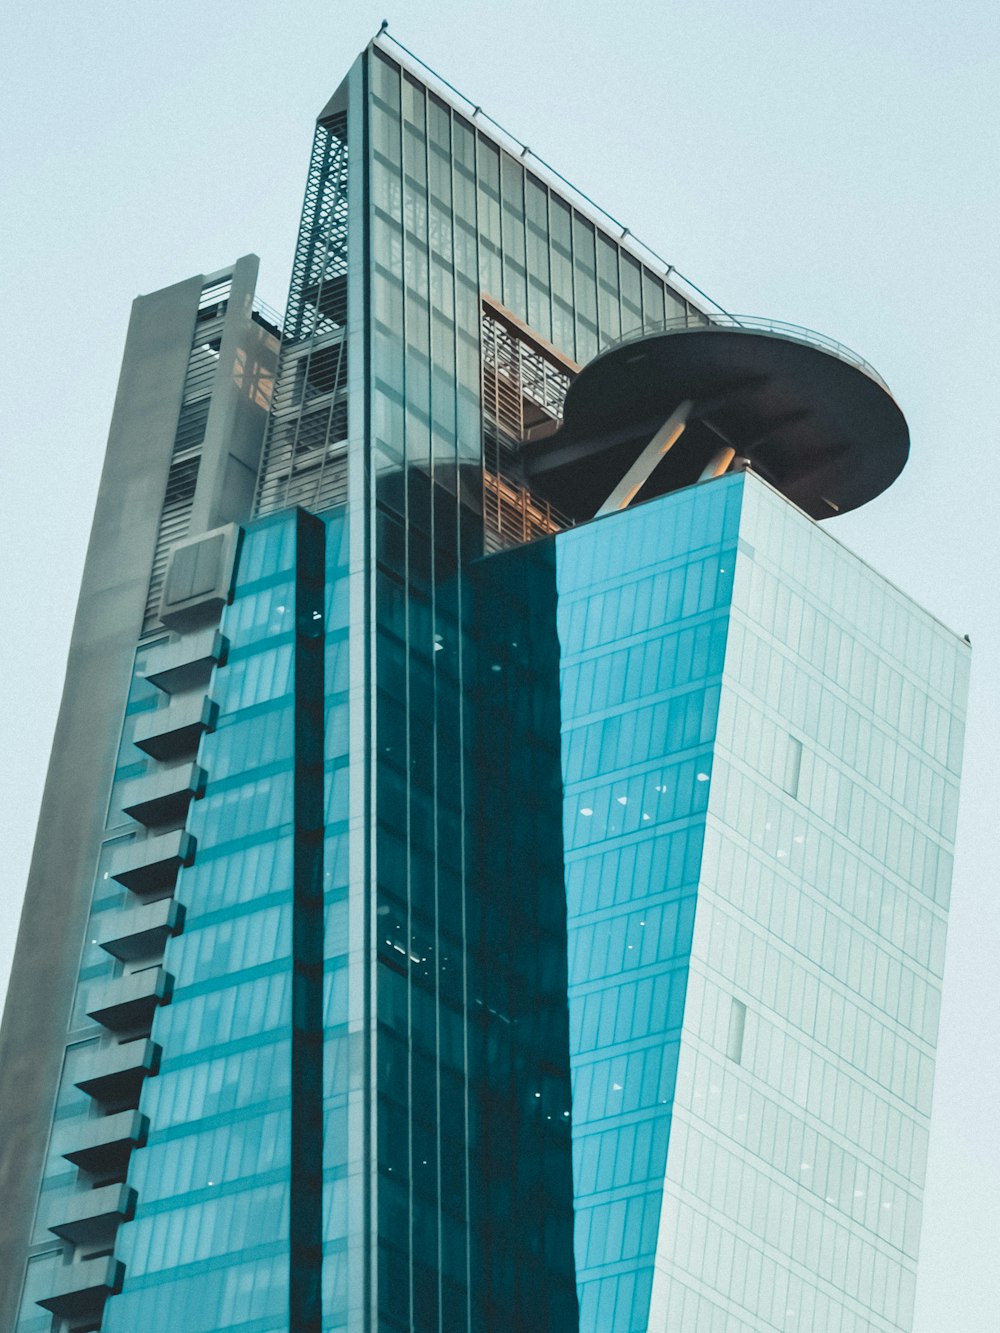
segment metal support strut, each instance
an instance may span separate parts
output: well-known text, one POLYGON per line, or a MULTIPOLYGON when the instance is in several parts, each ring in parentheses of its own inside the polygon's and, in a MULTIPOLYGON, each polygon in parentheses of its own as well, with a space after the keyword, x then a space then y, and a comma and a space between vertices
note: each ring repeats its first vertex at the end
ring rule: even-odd
POLYGON ((736 455, 736 449, 728 445, 721 448, 714 453, 699 476, 698 480, 703 481, 721 476, 728 470, 736 455))
POLYGON ((649 478, 660 461, 678 440, 686 426, 693 407, 693 400, 683 400, 651 439, 597 512, 597 517, 626 508, 649 478))

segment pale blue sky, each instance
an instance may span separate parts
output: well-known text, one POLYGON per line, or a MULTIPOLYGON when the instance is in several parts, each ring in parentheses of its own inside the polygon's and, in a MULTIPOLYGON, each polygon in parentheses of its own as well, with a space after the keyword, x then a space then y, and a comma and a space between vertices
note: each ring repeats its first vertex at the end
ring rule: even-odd
POLYGON ((483 8, 442 0, 212 4, 51 0, 42 6, 8 3, 0 23, 0 203, 4 437, 0 496, 5 852, 0 894, 0 994, 6 979, 131 298, 254 250, 262 257, 261 296, 283 305, 314 117, 383 16, 392 32, 731 311, 773 316, 810 326, 852 345, 886 377, 911 424, 912 460, 899 482, 873 505, 832 523, 832 532, 974 644, 974 677, 918 1300, 917 1333, 971 1333, 1000 1329, 1000 1134, 1000 1013, 994 989, 1000 946, 1000 886, 996 850, 1000 618, 995 587, 1000 560, 994 474, 1000 190, 1000 20, 995 3, 861 0, 676 0, 666 4, 510 0, 483 8))

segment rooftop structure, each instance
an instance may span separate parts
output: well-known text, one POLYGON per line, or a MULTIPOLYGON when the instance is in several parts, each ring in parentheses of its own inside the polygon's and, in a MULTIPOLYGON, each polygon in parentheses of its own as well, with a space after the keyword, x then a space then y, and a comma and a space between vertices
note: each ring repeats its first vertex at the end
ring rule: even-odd
POLYGON ((554 434, 527 444, 521 454, 530 486, 579 520, 724 473, 737 462, 750 465, 814 519, 823 519, 855 508, 877 496, 896 478, 906 461, 909 444, 906 422, 885 385, 869 365, 843 347, 806 330, 757 319, 716 316, 695 328, 686 319, 654 332, 641 330, 601 353, 576 379, 565 396, 563 427, 554 434))

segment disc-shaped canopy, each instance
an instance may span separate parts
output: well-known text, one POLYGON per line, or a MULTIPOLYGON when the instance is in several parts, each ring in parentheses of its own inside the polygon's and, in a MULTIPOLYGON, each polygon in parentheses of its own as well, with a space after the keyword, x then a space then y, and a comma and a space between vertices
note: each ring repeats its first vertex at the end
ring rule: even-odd
POLYGON ((594 516, 650 440, 684 401, 692 402, 685 430, 657 465, 636 498, 642 501, 696 482, 716 452, 727 445, 811 517, 821 519, 856 508, 880 494, 898 476, 908 457, 909 437, 904 417, 882 381, 847 351, 800 330, 791 335, 759 328, 703 326, 649 334, 614 346, 587 365, 567 390, 562 428, 546 438, 523 444, 521 460, 530 488, 576 521, 594 516))

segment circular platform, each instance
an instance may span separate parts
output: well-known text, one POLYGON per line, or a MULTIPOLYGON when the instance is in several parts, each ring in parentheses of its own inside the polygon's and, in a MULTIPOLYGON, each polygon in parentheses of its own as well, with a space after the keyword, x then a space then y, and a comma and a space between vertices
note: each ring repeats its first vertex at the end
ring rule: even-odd
POLYGON ((635 496, 639 502, 695 483, 712 457, 729 445, 761 475, 813 518, 822 519, 857 508, 884 491, 901 472, 908 456, 909 438, 905 419, 885 385, 870 366, 838 344, 803 330, 762 320, 726 317, 726 324, 669 327, 621 341, 588 364, 567 390, 562 427, 548 438, 523 444, 520 459, 530 488, 576 521, 594 516, 665 421, 686 401, 691 403, 686 427, 635 496))

